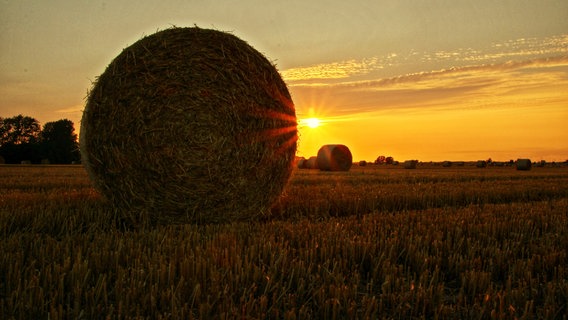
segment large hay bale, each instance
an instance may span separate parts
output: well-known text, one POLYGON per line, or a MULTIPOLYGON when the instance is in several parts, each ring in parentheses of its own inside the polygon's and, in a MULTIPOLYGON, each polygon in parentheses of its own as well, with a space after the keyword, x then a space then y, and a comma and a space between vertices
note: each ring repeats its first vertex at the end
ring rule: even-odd
POLYGON ((517 159, 516 164, 516 169, 526 171, 531 170, 532 166, 532 163, 530 159, 517 159))
POLYGON ((271 206, 278 199, 289 179, 294 165, 297 137, 297 124, 294 106, 287 88, 275 67, 260 53, 236 36, 220 31, 196 28, 172 28, 147 36, 122 51, 109 65, 90 91, 81 124, 80 140, 82 160, 94 184, 116 208, 135 223, 176 223, 197 222, 204 223, 246 220, 268 213, 271 206))
POLYGON ((352 165, 352 155, 348 147, 344 145, 338 144, 331 144, 329 145, 325 145, 320 148, 317 155, 317 162, 319 170, 328 171, 349 171, 352 165))

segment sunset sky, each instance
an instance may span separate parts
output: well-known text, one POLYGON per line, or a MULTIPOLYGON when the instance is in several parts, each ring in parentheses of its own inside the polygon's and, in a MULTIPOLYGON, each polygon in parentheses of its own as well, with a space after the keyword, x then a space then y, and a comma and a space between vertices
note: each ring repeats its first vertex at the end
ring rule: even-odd
POLYGON ((78 130, 87 92, 96 78, 120 51, 145 36, 172 26, 197 26, 231 32, 252 45, 276 65, 289 87, 298 115, 300 136, 298 155, 308 157, 316 154, 321 144, 344 143, 351 149, 355 161, 376 159, 378 155, 393 156, 396 160, 417 159, 425 161, 494 159, 506 161, 526 157, 536 160, 563 161, 568 159, 568 0, 397 1, 393 0, 358 1, 187 1, 171 1, 1 0, 0 5, 0 117, 9 117, 21 114, 31 116, 44 123, 65 118, 72 120, 78 130), (313 129, 305 121, 309 118, 318 118, 321 124, 313 129))

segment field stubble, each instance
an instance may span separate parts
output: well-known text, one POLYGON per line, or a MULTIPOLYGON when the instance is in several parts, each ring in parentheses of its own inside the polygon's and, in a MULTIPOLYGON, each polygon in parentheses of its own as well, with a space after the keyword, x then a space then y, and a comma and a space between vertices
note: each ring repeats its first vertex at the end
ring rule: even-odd
POLYGON ((411 170, 385 166, 361 168, 355 167, 348 173, 296 171, 285 195, 265 221, 242 222, 220 225, 176 225, 136 228, 125 224, 92 187, 83 169, 77 166, 0 166, 0 319, 208 318, 282 318, 286 319, 393 318, 535 318, 564 319, 568 308, 568 168, 536 168, 525 173, 509 168, 422 168, 411 170))

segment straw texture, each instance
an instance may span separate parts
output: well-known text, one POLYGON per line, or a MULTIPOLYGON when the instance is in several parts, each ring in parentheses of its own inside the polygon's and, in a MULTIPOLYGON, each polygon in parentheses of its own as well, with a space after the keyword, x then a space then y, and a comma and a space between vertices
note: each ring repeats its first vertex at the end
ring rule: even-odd
POLYGON ((297 125, 294 105, 286 86, 275 67, 264 56, 242 40, 227 32, 196 28, 174 28, 158 32, 142 39, 122 51, 110 64, 98 79, 89 93, 81 124, 80 140, 82 160, 96 187, 117 209, 133 222, 172 223, 209 223, 253 219, 260 215, 267 215, 271 206, 283 191, 293 169, 297 142, 297 125))

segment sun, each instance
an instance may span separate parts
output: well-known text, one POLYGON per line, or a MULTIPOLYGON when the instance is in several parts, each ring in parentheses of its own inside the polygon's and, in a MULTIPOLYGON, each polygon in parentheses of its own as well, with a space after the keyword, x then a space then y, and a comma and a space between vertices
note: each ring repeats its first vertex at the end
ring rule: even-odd
POLYGON ((306 125, 311 128, 317 128, 320 124, 320 120, 317 118, 308 118, 303 121, 305 125, 306 125))

